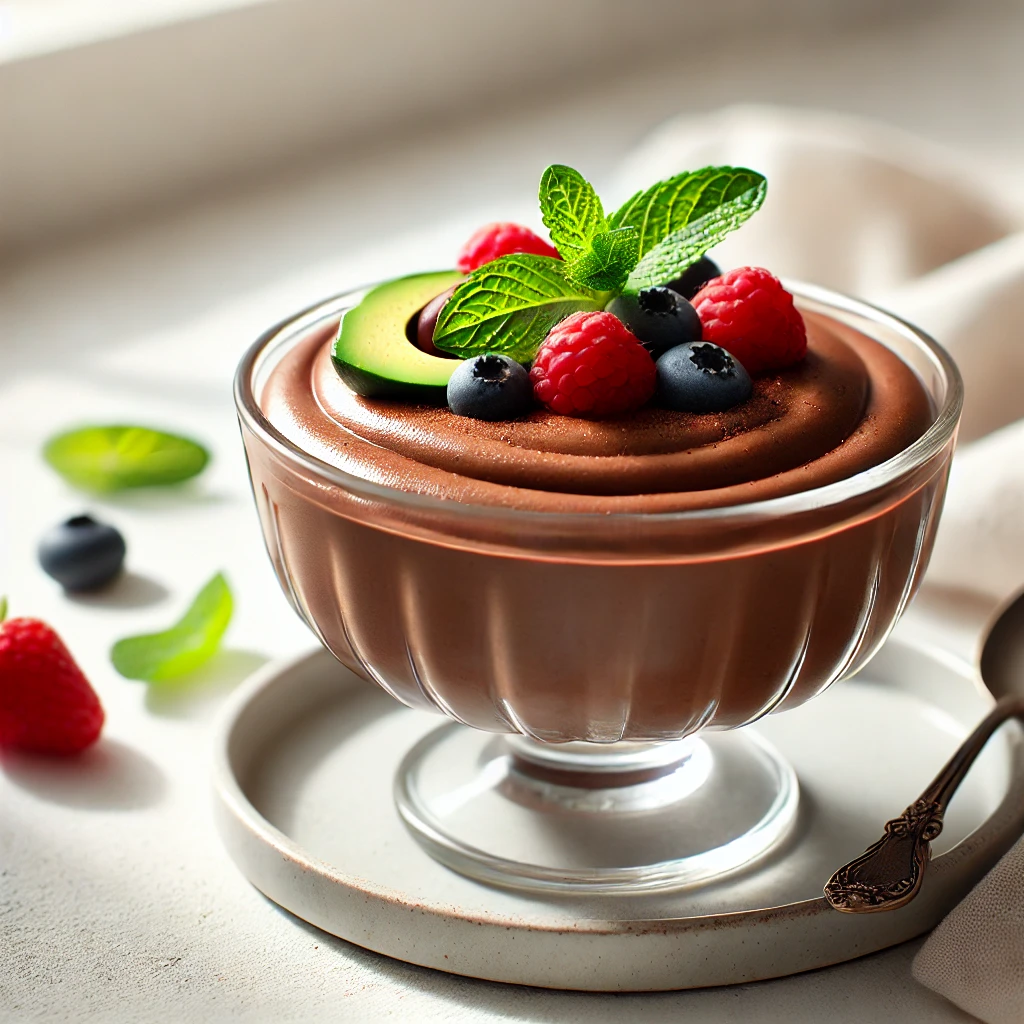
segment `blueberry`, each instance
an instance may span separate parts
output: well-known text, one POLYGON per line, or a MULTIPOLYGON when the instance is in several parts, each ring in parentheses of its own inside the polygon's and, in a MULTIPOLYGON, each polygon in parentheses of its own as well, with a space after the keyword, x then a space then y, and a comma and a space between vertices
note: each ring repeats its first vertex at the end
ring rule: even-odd
POLYGON ((637 295, 623 294, 612 301, 607 307, 645 346, 655 356, 682 343, 700 340, 702 327, 699 317, 690 303, 678 293, 666 287, 657 287, 641 290, 637 295))
POLYGON ((456 368, 447 385, 447 399, 451 411, 458 415, 493 421, 514 419, 527 411, 533 402, 532 386, 527 372, 522 365, 507 356, 498 354, 487 354, 466 360, 456 368))
POLYGON ((38 559, 44 571, 69 591, 89 591, 99 589, 114 579, 121 571, 126 551, 125 541, 117 529, 83 514, 72 518, 50 529, 39 542, 38 559))
POLYGON ((657 403, 673 410, 701 413, 721 411, 746 401, 752 393, 752 381, 745 368, 724 349, 711 343, 699 342, 680 345, 664 353, 657 361, 657 403))
POLYGON ((670 282, 665 286, 679 293, 689 300, 710 280, 721 275, 722 271, 716 263, 706 256, 702 256, 698 261, 687 268, 681 276, 670 282))

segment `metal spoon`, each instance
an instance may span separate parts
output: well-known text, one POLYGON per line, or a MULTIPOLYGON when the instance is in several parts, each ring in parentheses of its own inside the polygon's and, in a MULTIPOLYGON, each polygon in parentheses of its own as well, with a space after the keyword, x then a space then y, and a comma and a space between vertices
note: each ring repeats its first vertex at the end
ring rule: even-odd
POLYGON ((1024 593, 1002 613, 986 639, 981 659, 981 675, 987 687, 999 700, 994 708, 968 737, 922 794, 898 817, 887 822, 883 836, 856 859, 838 870, 824 887, 825 898, 834 909, 852 914, 893 910, 910 902, 920 889, 931 852, 930 843, 942 832, 944 815, 949 802, 989 738, 1004 723, 1012 718, 1024 721, 1024 593))

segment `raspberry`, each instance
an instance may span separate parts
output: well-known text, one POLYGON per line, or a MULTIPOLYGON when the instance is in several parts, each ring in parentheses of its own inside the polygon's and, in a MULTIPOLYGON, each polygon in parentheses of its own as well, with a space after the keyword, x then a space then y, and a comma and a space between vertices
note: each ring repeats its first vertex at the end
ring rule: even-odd
POLYGON ((652 397, 656 382, 656 368, 651 356, 634 335, 611 312, 575 312, 552 329, 538 351, 530 372, 535 397, 553 412, 588 418, 597 418, 631 411, 640 407, 652 397))
POLYGON ((41 620, 18 617, 0 625, 0 747, 50 754, 69 755, 82 751, 98 739, 104 721, 104 713, 97 696, 57 634, 41 620))
POLYGON ((457 268, 466 274, 504 255, 524 253, 560 258, 556 250, 531 230, 523 226, 508 222, 497 222, 486 225, 473 234, 463 247, 457 261, 457 268))
POLYGON ((743 267, 731 271, 708 282, 692 300, 703 324, 703 339, 725 348, 753 375, 790 366, 804 358, 807 346, 805 322, 794 306, 793 297, 771 273, 763 268, 743 267))

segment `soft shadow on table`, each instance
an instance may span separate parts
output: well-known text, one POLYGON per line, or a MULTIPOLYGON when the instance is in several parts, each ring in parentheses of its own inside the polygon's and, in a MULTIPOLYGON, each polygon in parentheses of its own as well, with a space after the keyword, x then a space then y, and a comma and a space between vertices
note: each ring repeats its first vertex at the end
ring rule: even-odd
POLYGON ((111 507, 138 511, 167 513, 180 509, 187 512, 203 507, 222 505, 235 500, 236 496, 226 491, 215 491, 208 489, 201 477, 178 484, 136 488, 102 496, 103 503, 111 507))
POLYGON ((781 979, 727 987, 664 993, 586 993, 544 989, 482 981, 415 966, 377 954, 325 933, 267 901, 270 905, 310 934, 318 948, 375 973, 382 984, 412 988, 452 1005, 452 1019, 471 1019, 467 1014, 492 1015, 519 1021, 558 1024, 620 1024, 624 1021, 643 1021, 647 1024, 731 1024, 740 1021, 752 1024, 793 1024, 794 1020, 825 1021, 829 1024, 866 1024, 899 1019, 902 1009, 922 1020, 922 1010, 933 1010, 932 1017, 947 1024, 976 1024, 976 1020, 918 984, 910 974, 911 963, 923 940, 915 940, 856 961, 781 979))
POLYGON ((159 767, 144 754, 116 740, 105 738, 81 754, 71 758, 60 758, 9 752, 0 757, 0 767, 11 783, 41 799, 66 806, 85 809, 131 811, 153 806, 161 800, 167 788, 165 777, 159 767))
POLYGON ((159 581, 147 575, 126 570, 113 582, 99 591, 90 593, 66 593, 68 599, 78 604, 101 608, 120 609, 142 608, 158 604, 169 596, 170 591, 159 581))
POLYGON ((148 685, 145 701, 146 707, 152 713, 169 718, 192 719, 201 717, 255 671, 268 661, 267 657, 257 652, 242 649, 226 648, 221 650, 208 662, 198 670, 181 679, 148 685))

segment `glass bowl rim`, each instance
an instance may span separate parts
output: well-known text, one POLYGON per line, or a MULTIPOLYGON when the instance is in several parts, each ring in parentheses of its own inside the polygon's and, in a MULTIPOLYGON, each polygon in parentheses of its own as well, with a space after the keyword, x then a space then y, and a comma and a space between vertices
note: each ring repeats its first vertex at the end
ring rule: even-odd
POLYGON ((953 358, 927 333, 880 307, 821 286, 784 280, 785 287, 796 297, 880 324, 909 339, 923 349, 944 376, 947 387, 945 398, 931 425, 918 439, 891 458, 842 480, 796 493, 740 504, 688 510, 648 512, 553 511, 461 502, 379 484, 347 472, 310 454, 278 431, 259 406, 252 388, 254 372, 263 353, 276 341, 294 340, 284 333, 308 319, 325 319, 336 305, 376 285, 365 285, 340 292, 286 317, 262 333, 243 354, 235 373, 233 394, 239 419, 261 442, 323 480, 369 500, 406 508, 414 512, 451 516, 567 524, 576 522, 585 527, 596 522, 691 524, 706 521, 721 525, 771 517, 776 518, 833 506, 885 486, 914 471, 942 451, 956 432, 963 404, 963 381, 953 358))

